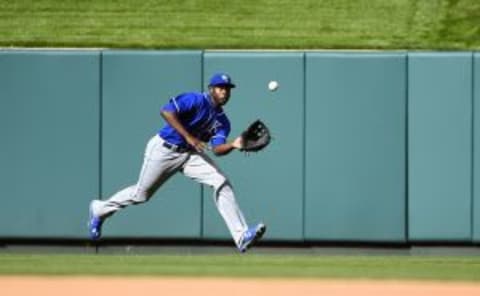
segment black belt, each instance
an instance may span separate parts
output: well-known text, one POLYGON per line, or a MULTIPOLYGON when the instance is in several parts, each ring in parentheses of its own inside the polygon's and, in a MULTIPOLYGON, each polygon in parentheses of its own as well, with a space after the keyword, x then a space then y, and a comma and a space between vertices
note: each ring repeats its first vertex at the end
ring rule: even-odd
POLYGON ((178 146, 164 141, 162 145, 166 148, 170 150, 178 153, 182 153, 190 151, 190 149, 183 147, 178 146))

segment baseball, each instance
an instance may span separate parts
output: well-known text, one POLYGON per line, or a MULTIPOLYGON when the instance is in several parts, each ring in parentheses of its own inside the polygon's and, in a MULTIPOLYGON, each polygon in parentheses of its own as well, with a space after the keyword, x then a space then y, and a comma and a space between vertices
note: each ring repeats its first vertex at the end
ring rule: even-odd
POLYGON ((268 84, 268 89, 271 91, 276 91, 278 89, 279 85, 277 81, 270 81, 268 84))

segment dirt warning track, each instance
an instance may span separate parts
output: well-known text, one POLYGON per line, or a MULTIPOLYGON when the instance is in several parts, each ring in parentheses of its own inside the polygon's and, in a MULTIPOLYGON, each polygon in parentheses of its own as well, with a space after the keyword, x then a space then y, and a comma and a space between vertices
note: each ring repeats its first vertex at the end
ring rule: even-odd
POLYGON ((185 295, 208 296, 222 295, 237 296, 251 295, 272 296, 311 296, 325 295, 346 296, 354 295, 359 296, 385 295, 394 296, 415 296, 426 295, 444 296, 449 295, 476 296, 480 295, 480 284, 472 283, 445 282, 397 281, 349 280, 282 279, 208 278, 145 277, 63 277, 5 276, 0 278, 0 295, 5 296, 39 296, 43 295, 58 296, 112 295, 116 296, 137 295, 147 296, 154 295, 172 295, 181 296, 185 295))

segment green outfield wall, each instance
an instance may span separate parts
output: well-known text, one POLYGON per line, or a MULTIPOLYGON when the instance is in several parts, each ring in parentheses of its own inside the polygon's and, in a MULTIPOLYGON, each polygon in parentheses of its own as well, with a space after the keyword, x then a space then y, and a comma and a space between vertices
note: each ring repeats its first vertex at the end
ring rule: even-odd
POLYGON ((2 132, 0 154, 0 182, 2 190, 0 213, 0 237, 52 237, 56 238, 71 237, 85 237, 85 205, 92 196, 98 195, 100 179, 99 170, 100 152, 99 148, 100 136, 100 64, 101 54, 97 52, 0 52, 0 127, 2 132))
MULTIPOLYGON (((101 197, 107 198, 119 190, 136 183, 141 167, 146 143, 159 129, 163 122, 160 116, 160 108, 170 97, 187 90, 196 90, 201 88, 202 52, 150 52, 104 51, 102 61, 102 140, 101 197)), ((160 191, 153 197, 148 206, 132 206, 119 213, 105 225, 104 230, 111 237, 168 237, 195 238, 201 236, 201 187, 179 175, 167 181, 160 191)))
POLYGON ((472 140, 472 53, 449 53, 433 54, 417 53, 409 55, 409 79, 408 83, 409 111, 409 184, 408 202, 409 206, 409 240, 439 240, 443 239, 463 241, 470 241, 472 232, 472 140))
MULTIPOLYGON (((237 136, 248 123, 261 117, 269 126, 276 127, 272 129, 274 140, 267 153, 246 155, 239 153, 219 159, 219 164, 229 177, 238 196, 238 202, 249 222, 253 223, 264 221, 269 227, 269 238, 277 240, 303 240, 303 209, 304 205, 303 188, 303 147, 304 81, 304 53, 240 53, 206 53, 204 57, 204 66, 205 88, 211 72, 227 71, 231 74, 238 86, 233 92, 232 100, 225 108, 233 124, 232 134, 237 136), (278 92, 269 92, 266 86, 270 80, 281 81, 282 85, 278 92)), ((206 190, 204 202, 204 236, 208 238, 228 238, 229 234, 214 206, 211 195, 211 190, 206 190)))
POLYGON ((380 54, 376 53, 344 54, 306 53, 306 112, 305 157, 306 185, 305 238, 310 240, 349 241, 387 241, 402 242, 406 240, 406 92, 406 54, 380 54))
POLYGON ((472 196, 472 224, 472 234, 474 242, 479 243, 480 241, 480 54, 475 52, 473 62, 472 76, 473 84, 473 126, 472 124, 473 132, 473 147, 472 152, 473 160, 472 189, 473 189, 472 196))
MULTIPOLYGON (((0 120, 2 132, 0 160, 0 178, 3 202, 0 208, 0 238, 67 239, 87 239, 88 202, 94 198, 107 198, 119 190, 135 183, 139 175, 146 143, 163 124, 159 111, 169 98, 181 92, 206 90, 210 74, 220 71, 229 72, 237 85, 225 109, 232 122, 232 136, 239 134, 246 125, 257 118, 263 119, 270 127, 274 138, 272 144, 262 153, 247 155, 239 153, 215 159, 233 184, 239 205, 250 223, 264 222, 269 226, 264 240, 302 242, 376 242, 399 243, 438 242, 479 243, 480 239, 479 155, 480 54, 469 52, 389 52, 145 51, 112 50, 62 51, 2 50, 0 54, 0 120), (273 93, 267 90, 269 80, 277 80, 281 87, 273 93)), ((104 238, 205 239, 230 240, 229 233, 215 207, 211 188, 203 187, 178 174, 168 181, 147 204, 129 207, 108 221, 104 227, 104 238)))

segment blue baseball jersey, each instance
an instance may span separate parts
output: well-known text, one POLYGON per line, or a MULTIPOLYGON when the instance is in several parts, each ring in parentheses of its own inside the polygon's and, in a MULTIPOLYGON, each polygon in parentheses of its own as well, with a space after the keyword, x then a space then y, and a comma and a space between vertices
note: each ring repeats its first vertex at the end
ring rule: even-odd
MULTIPOLYGON (((178 119, 190 134, 204 142, 210 142, 211 147, 226 143, 230 130, 230 121, 220 106, 214 106, 211 96, 207 93, 196 93, 193 92, 181 94, 171 98, 167 104, 162 107, 163 111, 171 112, 175 113, 178 119)), ((185 139, 168 123, 159 131, 159 136, 169 143, 185 148, 189 146, 185 139)))

